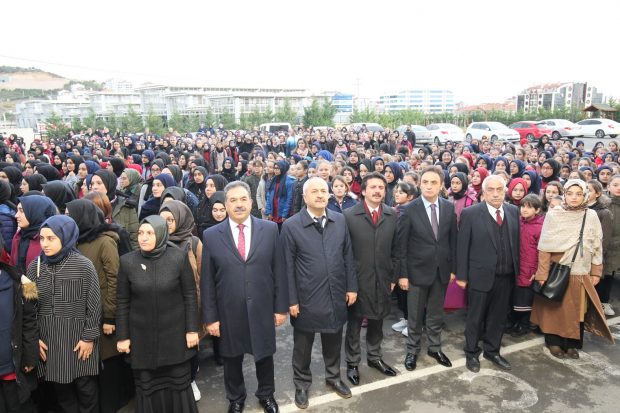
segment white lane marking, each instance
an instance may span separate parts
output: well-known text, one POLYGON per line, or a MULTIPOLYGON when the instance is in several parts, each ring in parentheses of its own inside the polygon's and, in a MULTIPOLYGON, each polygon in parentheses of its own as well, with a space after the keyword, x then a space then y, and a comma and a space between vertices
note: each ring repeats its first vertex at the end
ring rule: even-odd
POLYGON ((521 397, 517 400, 502 400, 501 405, 502 409, 526 409, 535 405, 538 401, 537 391, 528 383, 512 374, 501 371, 489 369, 481 369, 478 374, 468 371, 463 373, 457 378, 468 381, 471 383, 475 378, 487 376, 501 378, 515 384, 516 388, 522 392, 521 397))
MULTIPOLYGON (((383 379, 351 388, 353 396, 360 395, 372 391, 388 387, 431 375, 451 370, 465 366, 465 357, 452 362, 453 366, 450 369, 440 365, 436 365, 419 370, 415 370, 411 372, 407 371, 396 376, 383 379)), ((524 342, 518 343, 502 348, 501 354, 505 355, 534 347, 539 345, 544 344, 544 337, 538 337, 524 342)), ((343 399, 334 393, 329 393, 318 396, 309 399, 309 408, 313 408, 325 404, 341 400, 343 399)), ((296 412, 300 411, 293 402, 280 407, 280 412, 285 413, 296 412)), ((620 324, 620 316, 607 320, 608 325, 620 324)))

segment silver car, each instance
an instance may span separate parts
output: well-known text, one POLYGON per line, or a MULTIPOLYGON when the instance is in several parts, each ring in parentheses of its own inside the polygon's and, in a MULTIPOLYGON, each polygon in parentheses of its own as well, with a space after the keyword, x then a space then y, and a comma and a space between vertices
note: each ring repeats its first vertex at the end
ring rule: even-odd
POLYGON ((402 125, 395 129, 400 133, 401 136, 404 135, 409 126, 414 134, 416 144, 425 144, 433 142, 432 136, 432 132, 428 130, 425 126, 417 125, 402 125))
POLYGON ((538 122, 544 124, 553 131, 551 137, 554 141, 563 138, 569 138, 571 139, 576 137, 578 138, 584 136, 581 126, 572 122, 568 120, 560 119, 548 119, 538 122))

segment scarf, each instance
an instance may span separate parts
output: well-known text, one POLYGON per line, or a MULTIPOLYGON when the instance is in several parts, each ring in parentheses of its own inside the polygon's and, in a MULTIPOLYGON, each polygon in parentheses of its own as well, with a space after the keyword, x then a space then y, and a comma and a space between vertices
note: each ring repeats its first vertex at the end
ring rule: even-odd
POLYGON ((163 218, 158 215, 152 215, 143 219, 140 224, 140 227, 145 224, 148 224, 153 227, 155 233, 156 241, 155 247, 150 251, 145 251, 141 249, 140 250, 141 255, 146 258, 157 258, 164 254, 168 245, 168 230, 166 222, 163 218))
POLYGON ((571 211, 582 211, 588 209, 588 202, 589 192, 587 184, 583 181, 579 179, 569 179, 564 186, 564 191, 562 207, 564 210, 571 211), (566 193, 568 189, 573 186, 579 186, 583 191, 584 195, 584 199, 583 203, 578 206, 574 207, 569 206, 566 201, 566 193))
POLYGON ((62 247, 60 251, 54 255, 48 256, 43 253, 41 256, 44 262, 48 264, 55 264, 60 262, 73 252, 78 252, 76 245, 79 235, 79 230, 77 225, 73 219, 65 215, 56 215, 49 218, 41 225, 41 229, 48 228, 60 239, 62 247))

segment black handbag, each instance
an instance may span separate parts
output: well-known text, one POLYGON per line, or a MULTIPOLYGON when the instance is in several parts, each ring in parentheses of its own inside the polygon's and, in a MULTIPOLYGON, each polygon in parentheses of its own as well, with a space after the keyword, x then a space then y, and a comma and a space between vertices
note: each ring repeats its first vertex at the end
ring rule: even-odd
POLYGON ((578 243, 571 261, 570 265, 565 265, 553 262, 550 269, 548 277, 542 287, 539 281, 532 281, 531 287, 534 292, 550 300, 559 302, 562 301, 568 286, 571 268, 576 258, 577 253, 580 248, 582 248, 583 234, 587 211, 586 209, 582 222, 578 243))

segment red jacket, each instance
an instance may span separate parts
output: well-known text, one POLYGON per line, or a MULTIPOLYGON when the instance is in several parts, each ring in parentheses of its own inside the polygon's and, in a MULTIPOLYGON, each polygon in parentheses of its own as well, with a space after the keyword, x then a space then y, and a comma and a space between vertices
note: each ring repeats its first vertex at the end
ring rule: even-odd
MULTIPOLYGON (((30 242, 26 256, 26 261, 25 270, 27 270, 28 266, 34 260, 40 255, 42 251, 39 239, 38 233, 30 242)), ((9 264, 15 267, 18 267, 17 262, 19 251, 19 244, 21 237, 21 230, 18 230, 13 238, 12 245, 12 251, 9 264)))
POLYGON ((531 283, 530 278, 536 272, 538 264, 538 244, 544 220, 544 215, 539 215, 527 221, 521 218, 520 223, 520 272, 516 280, 517 286, 522 287, 529 287, 531 283))

